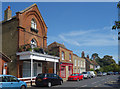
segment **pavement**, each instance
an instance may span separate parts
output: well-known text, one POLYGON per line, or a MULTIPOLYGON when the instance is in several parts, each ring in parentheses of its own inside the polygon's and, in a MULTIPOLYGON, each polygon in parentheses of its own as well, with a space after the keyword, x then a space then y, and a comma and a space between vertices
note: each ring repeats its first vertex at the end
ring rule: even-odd
MULTIPOLYGON (((56 88, 56 89, 60 88, 61 89, 61 88, 64 89, 62 88, 68 89, 66 88, 71 89, 69 88, 74 89, 72 88, 76 89, 81 88, 79 89, 83 88, 87 89, 85 88, 94 89, 104 89, 102 88, 109 89, 114 89, 112 88, 120 89, 120 75, 107 75, 105 76, 101 76, 90 79, 85 79, 78 82, 76 81, 67 81, 62 84, 63 85, 58 85, 52 86, 52 88, 56 88)), ((45 89, 50 89, 46 87, 36 87, 35 85, 26 89, 40 89, 44 88, 45 89)))

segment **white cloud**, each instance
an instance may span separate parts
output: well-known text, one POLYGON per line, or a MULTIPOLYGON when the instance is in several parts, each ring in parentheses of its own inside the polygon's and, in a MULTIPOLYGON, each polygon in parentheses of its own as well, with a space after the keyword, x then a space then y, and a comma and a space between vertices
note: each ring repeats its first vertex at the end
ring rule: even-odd
POLYGON ((101 29, 85 30, 79 30, 73 31, 66 33, 59 34, 58 38, 69 44, 77 46, 117 46, 118 44, 116 31, 112 32, 114 31, 111 31, 111 26, 108 26, 101 29))

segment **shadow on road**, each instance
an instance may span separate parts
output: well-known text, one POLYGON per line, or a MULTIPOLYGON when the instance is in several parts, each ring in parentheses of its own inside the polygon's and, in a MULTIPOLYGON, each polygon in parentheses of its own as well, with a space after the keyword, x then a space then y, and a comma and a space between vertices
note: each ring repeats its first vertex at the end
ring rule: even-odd
POLYGON ((116 88, 120 88, 120 76, 119 76, 117 81, 110 81, 104 84, 105 85, 116 88))

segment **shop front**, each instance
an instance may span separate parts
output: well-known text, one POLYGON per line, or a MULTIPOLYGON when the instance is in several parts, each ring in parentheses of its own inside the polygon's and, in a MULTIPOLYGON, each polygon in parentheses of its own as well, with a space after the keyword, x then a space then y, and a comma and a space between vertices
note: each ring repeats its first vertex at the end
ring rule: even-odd
POLYGON ((25 52, 18 52, 17 54, 19 57, 19 61, 22 63, 18 63, 21 65, 18 65, 19 70, 18 73, 20 77, 20 79, 25 78, 34 78, 40 73, 56 73, 54 74, 58 73, 56 71, 56 65, 58 61, 59 57, 57 57, 45 54, 42 54, 34 52, 27 51, 25 52))
POLYGON ((66 63, 60 62, 60 75, 63 79, 65 82, 67 80, 69 76, 73 73, 73 64, 71 63, 66 63))

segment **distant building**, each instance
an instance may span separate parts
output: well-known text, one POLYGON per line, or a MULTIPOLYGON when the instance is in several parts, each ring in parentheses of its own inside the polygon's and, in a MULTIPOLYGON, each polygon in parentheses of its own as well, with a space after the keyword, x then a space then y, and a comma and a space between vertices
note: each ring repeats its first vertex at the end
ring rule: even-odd
POLYGON ((75 54, 73 54, 73 73, 81 73, 86 71, 86 69, 85 66, 86 68, 85 59, 80 57, 75 54))
POLYGON ((82 55, 82 59, 83 57, 86 61, 86 71, 90 71, 90 69, 94 69, 94 65, 90 59, 89 60, 89 56, 88 54, 86 58, 85 55, 84 50, 81 55, 82 55))
POLYGON ((95 70, 100 69, 100 65, 94 60, 92 60, 94 68, 93 69, 95 70))
POLYGON ((57 70, 57 74, 61 76, 60 77, 64 78, 63 79, 63 80, 67 80, 69 75, 71 75, 73 72, 73 51, 70 50, 65 47, 64 44, 56 43, 58 42, 54 42, 52 43, 48 46, 49 52, 50 53, 58 56, 59 58, 60 56, 59 63, 59 68, 57 70))

